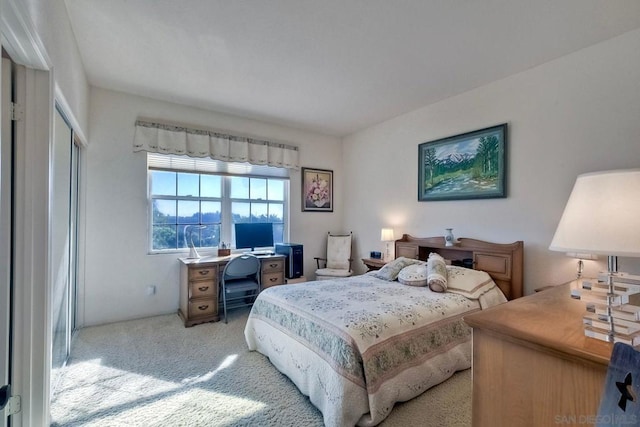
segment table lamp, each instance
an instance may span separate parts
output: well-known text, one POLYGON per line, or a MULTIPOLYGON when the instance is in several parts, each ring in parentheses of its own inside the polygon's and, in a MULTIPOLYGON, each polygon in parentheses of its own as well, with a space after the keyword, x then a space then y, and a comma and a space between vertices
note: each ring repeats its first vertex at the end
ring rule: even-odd
POLYGON ((201 257, 197 250, 193 241, 193 234, 194 230, 203 229, 207 227, 203 225, 186 225, 183 231, 185 243, 185 247, 186 246, 190 248, 189 256, 188 254, 187 258, 192 259, 197 259, 201 258, 201 257), (187 240, 187 235, 189 236, 187 240))
POLYGON ((572 258, 578 259, 577 265, 576 274, 577 279, 581 279, 584 271, 584 260, 597 260, 598 256, 594 254, 568 252, 566 255, 572 258))
POLYGON ((389 228, 382 228, 381 231, 381 241, 385 242, 386 247, 384 259, 385 261, 389 261, 391 258, 391 253, 390 246, 392 241, 394 241, 394 234, 393 229, 389 228))
POLYGON ((627 169, 587 173, 578 176, 549 248, 555 251, 608 256, 607 284, 608 288, 607 297, 608 341, 614 341, 615 332, 611 309, 615 297, 614 288, 614 278, 617 272, 617 257, 640 257, 640 169, 627 169))

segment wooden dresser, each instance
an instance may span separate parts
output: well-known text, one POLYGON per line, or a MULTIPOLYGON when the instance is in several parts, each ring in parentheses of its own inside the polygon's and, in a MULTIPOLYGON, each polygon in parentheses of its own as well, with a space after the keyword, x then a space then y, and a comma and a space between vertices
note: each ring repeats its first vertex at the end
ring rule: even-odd
POLYGON ((473 328, 473 426, 524 426, 591 425, 596 416, 612 349, 612 344, 590 338, 584 337, 582 319, 585 312, 584 302, 570 298, 570 287, 577 284, 572 282, 466 316, 464 320, 473 328))
MULTIPOLYGON (((219 281, 225 265, 234 255, 222 257, 205 257, 198 259, 179 258, 181 265, 180 280, 180 298, 178 314, 183 320, 185 327, 207 322, 214 322, 219 320, 219 281)), ((263 289, 285 283, 284 271, 285 257, 281 255, 258 256, 261 262, 261 284, 263 289)))

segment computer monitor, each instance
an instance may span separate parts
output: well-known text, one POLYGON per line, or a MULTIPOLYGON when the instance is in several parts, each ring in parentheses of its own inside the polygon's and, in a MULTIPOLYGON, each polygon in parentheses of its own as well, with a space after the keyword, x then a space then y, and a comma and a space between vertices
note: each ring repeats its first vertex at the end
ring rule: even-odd
POLYGON ((235 223, 235 231, 236 249, 242 249, 247 248, 254 252, 256 248, 262 248, 273 247, 274 243, 273 234, 273 223, 235 223))

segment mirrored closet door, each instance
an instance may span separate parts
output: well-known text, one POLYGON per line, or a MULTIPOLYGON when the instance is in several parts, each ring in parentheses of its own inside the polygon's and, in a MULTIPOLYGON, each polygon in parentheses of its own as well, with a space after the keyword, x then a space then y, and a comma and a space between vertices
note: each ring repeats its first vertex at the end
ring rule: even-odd
POLYGON ((52 354, 51 386, 54 390, 57 382, 57 370, 65 364, 70 352, 72 334, 75 328, 77 261, 78 180, 79 158, 79 147, 74 141, 73 129, 61 111, 57 106, 54 121, 54 134, 52 152, 53 161, 52 166, 50 202, 51 202, 51 237, 50 246, 52 287, 51 291, 52 317, 52 335, 53 341, 52 354))

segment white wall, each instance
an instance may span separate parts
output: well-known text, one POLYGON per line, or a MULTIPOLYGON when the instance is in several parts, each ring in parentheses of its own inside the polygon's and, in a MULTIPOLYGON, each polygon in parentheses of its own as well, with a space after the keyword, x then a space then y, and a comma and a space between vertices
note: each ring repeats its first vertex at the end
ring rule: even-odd
MULTIPOLYGON (((443 235, 445 227, 453 227, 455 235, 505 243, 522 239, 525 244, 525 293, 543 285, 561 283, 574 278, 576 261, 557 253, 549 251, 548 247, 577 175, 581 173, 602 170, 640 167, 640 33, 639 29, 621 36, 502 80, 384 122, 344 139, 345 201, 345 226, 353 230, 359 239, 356 256, 361 257, 382 247, 379 237, 381 227, 392 226, 398 238, 404 233, 422 237, 443 235), (417 144, 498 124, 509 123, 508 199, 426 202, 417 202, 417 144)), ((619 259, 620 270, 640 274, 640 263, 631 259, 619 259)), ((603 262, 588 261, 586 274, 596 274, 603 262)))
POLYGON ((176 311, 178 307, 179 255, 148 255, 148 216, 146 154, 142 152, 134 153, 132 147, 135 120, 140 117, 183 123, 189 125, 225 130, 293 144, 300 147, 300 162, 302 166, 334 170, 335 197, 334 202, 336 208, 333 213, 301 212, 301 184, 299 171, 292 172, 290 184, 291 202, 291 221, 290 240, 304 245, 305 257, 305 274, 313 275, 312 257, 321 255, 324 245, 324 236, 327 231, 340 231, 341 215, 343 179, 340 139, 203 110, 101 89, 92 88, 90 112, 91 142, 86 152, 86 176, 85 180, 86 208, 85 216, 86 228, 85 280, 80 292, 81 315, 80 324, 86 326, 176 311), (151 297, 146 296, 145 288, 152 284, 157 286, 157 294, 151 297))
MULTIPOLYGON (((379 124, 345 138, 342 145, 338 139, 292 129, 99 89, 92 89, 90 113, 91 142, 87 152, 85 188, 86 200, 86 269, 84 286, 81 290, 82 326, 176 311, 178 302, 178 255, 147 255, 147 211, 145 154, 131 152, 135 119, 145 117, 224 129, 296 144, 301 147, 301 165, 335 170, 335 213, 304 213, 300 211, 300 176, 294 172, 291 181, 291 241, 302 243, 305 249, 305 275, 313 275, 312 257, 322 253, 325 231, 354 231, 354 259, 383 248, 378 236, 382 227, 393 226, 398 237, 404 232, 417 236, 442 235, 445 227, 453 227, 456 235, 506 243, 519 239, 525 242, 525 293, 530 293, 538 286, 570 280, 574 275, 576 261, 547 249, 577 174, 590 171, 637 167, 640 156, 640 55, 640 29, 519 74, 379 124), (502 199, 417 203, 417 147, 420 143, 505 122, 509 123, 508 198, 502 199), (158 287, 157 295, 147 298, 144 288, 152 283, 158 287)), ((636 260, 620 259, 620 269, 640 274, 640 267, 636 260)), ((595 274, 603 263, 587 261, 587 274, 595 274)), ((358 272, 365 270, 359 261, 355 262, 358 272)))
MULTIPOLYGON (((24 4, 35 31, 46 52, 48 67, 52 69, 53 76, 57 90, 57 101, 63 104, 66 116, 71 120, 75 131, 84 139, 88 131, 89 88, 83 66, 68 17, 64 0, 24 0, 24 4)), ((20 0, 10 0, 18 5, 20 0)))

